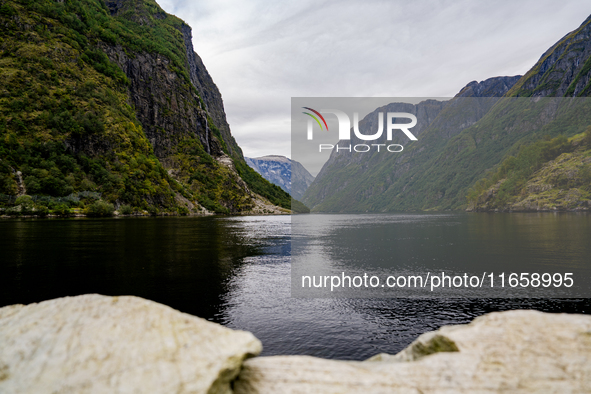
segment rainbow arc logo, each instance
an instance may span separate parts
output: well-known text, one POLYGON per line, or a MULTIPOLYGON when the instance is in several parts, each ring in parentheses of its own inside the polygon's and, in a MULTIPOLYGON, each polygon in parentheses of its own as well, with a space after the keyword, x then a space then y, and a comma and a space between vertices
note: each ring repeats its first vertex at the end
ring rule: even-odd
MULTIPOLYGON (((312 112, 322 119, 322 123, 323 122, 325 126, 327 131, 328 131, 328 128, 327 123, 323 116, 317 111, 311 108, 307 107, 301 107, 308 110, 312 112)), ((315 116, 312 114, 308 112, 301 112, 313 118, 317 122, 321 129, 322 131, 323 129, 322 124, 321 124, 319 119, 315 116)))

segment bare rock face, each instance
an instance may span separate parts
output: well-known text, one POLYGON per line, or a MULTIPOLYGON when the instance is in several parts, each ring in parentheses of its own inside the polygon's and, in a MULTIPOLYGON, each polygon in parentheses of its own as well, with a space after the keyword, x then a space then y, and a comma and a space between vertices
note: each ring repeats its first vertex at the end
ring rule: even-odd
POLYGON ((154 302, 131 296, 109 297, 95 294, 46 301, 38 304, 8 306, 0 309, 0 393, 231 393, 230 382, 237 376, 244 358, 261 353, 261 343, 250 333, 231 330, 154 302))
POLYGON ((381 354, 363 362, 350 362, 327 360, 304 356, 287 356, 263 357, 247 360, 234 388, 237 394, 268 393, 424 393, 588 393, 591 386, 591 316, 543 313, 535 311, 511 311, 489 314, 476 319, 470 324, 445 327, 422 335, 406 349, 394 356, 381 354))
POLYGON ((591 77, 590 69, 587 65, 591 56, 591 15, 579 27, 566 35, 544 53, 533 68, 515 85, 514 94, 521 96, 533 96, 542 97, 549 96, 562 97, 574 97, 589 96, 591 92, 589 84, 591 77))
POLYGON ((130 80, 128 91, 130 102, 136 110, 136 115, 139 120, 156 156, 168 167, 174 156, 189 139, 198 139, 206 151, 213 156, 218 156, 223 153, 220 143, 212 137, 207 125, 207 111, 200 107, 198 94, 172 69, 173 64, 169 59, 162 55, 154 53, 134 53, 130 56, 125 48, 118 46, 111 46, 103 45, 102 49, 108 56, 120 66, 130 80))

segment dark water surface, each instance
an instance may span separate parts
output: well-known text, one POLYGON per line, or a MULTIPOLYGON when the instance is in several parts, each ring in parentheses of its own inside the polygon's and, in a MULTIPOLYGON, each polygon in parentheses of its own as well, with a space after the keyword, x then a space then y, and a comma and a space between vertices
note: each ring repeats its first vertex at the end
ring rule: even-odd
MULTIPOLYGON (((25 304, 63 296, 91 293, 140 296, 231 327, 251 331, 263 342, 265 355, 286 354, 302 354, 341 359, 364 359, 380 352, 397 353, 421 333, 449 324, 465 323, 486 312, 511 309, 530 308, 553 312, 591 313, 590 299, 567 300, 515 299, 291 299, 290 284, 291 220, 288 215, 262 217, 215 217, 34 220, 0 220, 0 306, 20 303, 25 304)), ((534 240, 547 248, 549 257, 562 248, 568 259, 577 258, 580 264, 591 264, 590 216, 572 214, 524 216, 532 228, 546 229, 539 234, 548 234, 548 238, 534 240), (557 242, 551 235, 570 230, 567 244, 557 242)), ((458 214, 459 222, 467 217, 488 232, 514 237, 504 220, 490 221, 490 216, 458 214)), ((544 251, 536 249, 537 257, 544 259, 544 251)), ((502 257, 503 251, 496 248, 493 252, 502 257)))

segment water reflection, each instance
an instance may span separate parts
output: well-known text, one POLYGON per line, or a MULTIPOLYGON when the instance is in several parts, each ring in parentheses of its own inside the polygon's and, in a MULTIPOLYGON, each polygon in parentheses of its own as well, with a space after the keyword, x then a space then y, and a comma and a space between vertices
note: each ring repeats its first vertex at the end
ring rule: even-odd
POLYGON ((496 287, 484 286, 456 291, 452 289, 437 289, 442 296, 469 297, 589 297, 591 293, 591 244, 587 241, 591 230, 591 215, 547 213, 533 214, 451 214, 372 214, 350 215, 315 215, 294 217, 293 228, 292 283, 297 290, 296 295, 301 297, 337 295, 341 297, 386 297, 433 296, 431 291, 378 287, 374 289, 362 287, 357 289, 301 288, 302 276, 322 277, 328 275, 375 275, 384 281, 389 275, 400 276, 434 274, 444 272, 449 275, 473 275, 479 278, 494 272, 496 287), (575 281, 572 287, 531 287, 527 289, 500 287, 499 273, 506 273, 505 283, 509 273, 571 273, 575 281))
POLYGON ((2 305, 36 302, 50 298, 96 292, 111 295, 135 295, 158 301, 189 313, 210 318, 221 309, 221 297, 226 290, 226 285, 235 268, 241 264, 244 257, 263 253, 259 243, 247 229, 233 227, 231 221, 214 218, 137 218, 139 219, 6 221, 0 222, 1 271, 0 278, 0 300, 2 305))
MULTIPOLYGON (((192 218, 138 218, 94 220, 0 220, 0 305, 35 302, 56 297, 96 292, 111 295, 133 294, 160 302, 179 310, 219 322, 233 328, 252 331, 263 342, 265 355, 284 354, 303 354, 342 359, 363 359, 380 352, 396 353, 423 332, 448 324, 464 323, 485 312, 505 309, 532 308, 549 311, 590 313, 590 300, 450 299, 291 299, 290 287, 291 217, 270 217, 192 218)), ((364 227, 365 235, 380 236, 385 240, 399 239, 416 245, 416 251, 427 242, 435 248, 429 252, 441 259, 451 258, 453 249, 466 250, 485 248, 486 252, 502 257, 513 251, 512 247, 500 248, 495 239, 505 235, 532 244, 527 252, 553 263, 555 253, 561 253, 569 259, 582 259, 589 250, 585 235, 589 233, 589 216, 533 215, 424 215, 417 221, 410 214, 397 217, 376 216, 373 225, 364 227), (386 227, 392 222, 414 228, 410 234, 386 227)), ((342 235, 347 236, 354 223, 350 218, 332 215, 333 222, 320 222, 320 233, 308 242, 334 259, 355 256, 357 247, 367 242, 361 236, 346 238, 349 246, 346 254, 338 251, 333 242, 342 235)), ((421 256, 402 249, 399 255, 411 260, 421 256)), ((322 218, 312 215, 308 217, 311 222, 322 218)))

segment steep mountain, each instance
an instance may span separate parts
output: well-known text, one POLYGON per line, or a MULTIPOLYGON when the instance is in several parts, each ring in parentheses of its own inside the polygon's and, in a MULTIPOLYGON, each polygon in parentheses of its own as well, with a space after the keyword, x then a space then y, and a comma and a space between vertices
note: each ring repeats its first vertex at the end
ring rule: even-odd
POLYGON ((531 70, 508 92, 508 96, 559 97, 585 97, 591 94, 591 15, 577 29, 569 33, 545 52, 531 70))
POLYGON ((269 155, 257 158, 245 158, 248 165, 270 182, 280 187, 287 192, 291 194, 294 199, 299 201, 311 183, 313 182, 314 178, 304 167, 301 163, 283 156, 275 155, 269 155))
MULTIPOLYGON (((480 120, 500 99, 520 77, 496 77, 479 83, 474 81, 467 85, 453 99, 446 101, 426 100, 416 105, 405 103, 394 103, 377 109, 365 117, 359 124, 360 132, 368 134, 377 129, 378 112, 405 112, 414 114, 418 121, 412 132, 419 140, 410 142, 402 133, 396 134, 390 143, 400 144, 405 147, 402 153, 388 154, 376 152, 360 153, 338 152, 334 151, 302 199, 306 205, 317 211, 388 211, 424 209, 426 195, 422 195, 408 184, 413 181, 422 187, 421 169, 429 160, 442 152, 447 142, 480 120), (397 197, 401 193, 410 193, 408 199, 404 200, 397 197), (481 97, 485 93, 490 97, 481 97)), ((385 135, 374 143, 387 143, 385 135)), ((364 143, 354 137, 350 144, 364 143)), ((435 195, 439 195, 440 191, 436 190, 435 195)))
MULTIPOLYGON (((410 143, 406 139, 404 151, 396 156, 381 154, 381 158, 334 152, 302 200, 315 211, 405 211, 466 209, 468 191, 476 182, 495 170, 505 158, 518 153, 520 148, 545 138, 554 138, 560 135, 571 137, 584 131, 591 122, 591 102, 585 97, 589 94, 591 63, 591 18, 587 18, 579 28, 567 35, 548 50, 525 76, 492 78, 479 84, 470 83, 443 108, 435 119, 421 133, 417 140, 410 143)), ((365 119, 377 117, 374 112, 365 119)))
POLYGON ((591 208, 591 126, 585 134, 575 136, 568 140, 563 136, 550 140, 542 140, 522 148, 519 153, 504 160, 495 172, 475 184, 468 195, 469 211, 541 211, 568 210, 587 210, 591 208))
POLYGON ((58 197, 81 192, 98 192, 107 201, 153 211, 198 210, 202 207, 215 212, 234 213, 273 209, 272 204, 290 208, 290 195, 265 180, 247 166, 227 124, 221 95, 192 45, 191 28, 181 20, 164 12, 153 0, 129 0, 103 1, 99 0, 39 1, 0 1, 0 72, 4 82, 0 89, 0 193, 11 195, 24 188, 28 194, 58 197))

